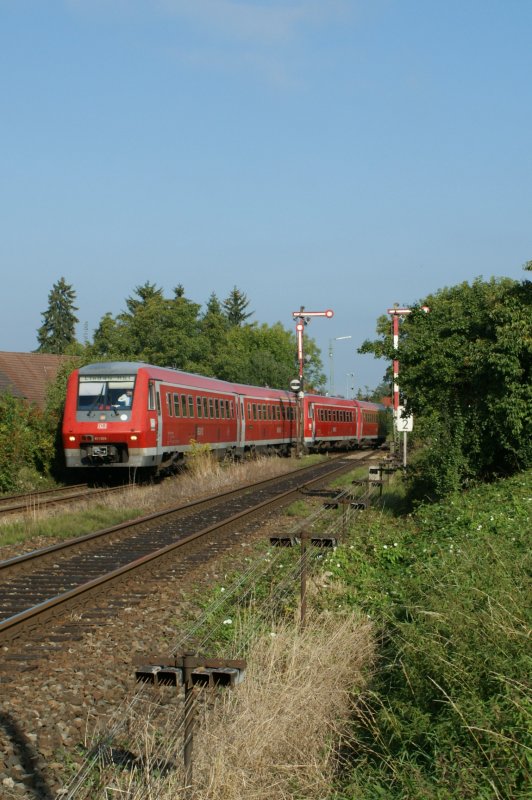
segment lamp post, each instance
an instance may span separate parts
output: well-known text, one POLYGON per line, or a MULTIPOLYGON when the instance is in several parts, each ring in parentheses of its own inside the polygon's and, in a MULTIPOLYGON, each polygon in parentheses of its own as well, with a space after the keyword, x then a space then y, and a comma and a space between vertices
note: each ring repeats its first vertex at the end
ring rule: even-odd
POLYGON ((335 391, 334 382, 334 356, 333 345, 335 341, 351 339, 352 338, 351 334, 346 336, 339 336, 329 340, 329 354, 330 364, 329 387, 329 395, 333 396, 335 391))
POLYGON ((349 378, 351 378, 352 385, 351 388, 354 397, 354 372, 348 372, 350 373, 346 373, 346 399, 349 399, 349 382, 350 384, 349 378))

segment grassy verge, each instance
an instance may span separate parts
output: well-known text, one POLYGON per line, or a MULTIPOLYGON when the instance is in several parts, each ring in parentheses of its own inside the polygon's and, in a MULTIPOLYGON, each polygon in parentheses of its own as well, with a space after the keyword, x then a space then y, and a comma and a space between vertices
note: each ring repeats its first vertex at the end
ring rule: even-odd
POLYGON ((259 458, 253 461, 224 465, 214 460, 210 454, 198 448, 191 459, 188 470, 174 478, 170 478, 157 485, 129 488, 122 493, 93 501, 89 500, 78 503, 75 512, 31 506, 14 520, 4 519, 0 526, 0 548, 37 541, 37 546, 44 546, 43 540, 58 540, 70 538, 108 527, 144 514, 206 494, 213 493, 239 484, 270 477, 294 469, 294 461, 290 459, 259 458))
POLYGON ((433 506, 420 508, 415 515, 400 519, 371 512, 364 527, 353 530, 350 541, 328 559, 328 569, 343 584, 343 591, 335 596, 335 604, 365 610, 381 631, 380 665, 353 733, 351 758, 335 795, 336 800, 404 798, 411 800, 445 800, 452 798, 528 798, 532 745, 530 736, 532 708, 526 682, 530 674, 529 535, 532 506, 532 472, 480 488, 433 506))

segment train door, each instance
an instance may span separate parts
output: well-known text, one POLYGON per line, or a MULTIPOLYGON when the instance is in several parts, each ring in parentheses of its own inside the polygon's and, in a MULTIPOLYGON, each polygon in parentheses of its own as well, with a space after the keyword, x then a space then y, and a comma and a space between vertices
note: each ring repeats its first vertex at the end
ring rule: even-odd
POLYGON ((307 407, 308 409, 308 424, 307 422, 308 429, 306 433, 311 439, 311 443, 314 444, 316 437, 316 423, 315 419, 316 415, 316 411, 314 403, 309 403, 307 407))
POLYGON ((159 454, 162 449, 163 429, 162 408, 161 404, 160 389, 160 383, 156 383, 156 399, 157 421, 157 450, 159 454))
POLYGON ((244 398, 241 396, 236 396, 237 427, 237 447, 244 448, 246 440, 246 432, 245 409, 244 398))
POLYGON ((160 393, 160 384, 154 381, 150 380, 149 385, 149 395, 148 400, 149 420, 150 430, 154 435, 157 455, 160 456, 162 449, 162 444, 163 426, 160 393))
POLYGON ((354 409, 355 428, 357 444, 360 444, 361 432, 361 428, 360 421, 361 419, 360 410, 356 405, 354 409))

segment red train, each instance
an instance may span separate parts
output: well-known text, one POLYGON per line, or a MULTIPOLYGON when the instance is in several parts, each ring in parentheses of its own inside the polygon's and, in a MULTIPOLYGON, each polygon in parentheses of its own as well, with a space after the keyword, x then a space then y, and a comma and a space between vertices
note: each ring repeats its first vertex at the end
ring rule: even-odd
POLYGON ((292 392, 237 384, 171 369, 133 362, 105 362, 85 366, 71 373, 68 383, 63 422, 63 443, 67 467, 149 468, 158 471, 177 465, 196 443, 209 446, 220 458, 229 455, 240 456, 255 452, 275 452, 288 455, 301 440, 308 451, 316 451, 381 445, 386 437, 386 414, 383 406, 374 403, 306 394, 301 404, 292 392))

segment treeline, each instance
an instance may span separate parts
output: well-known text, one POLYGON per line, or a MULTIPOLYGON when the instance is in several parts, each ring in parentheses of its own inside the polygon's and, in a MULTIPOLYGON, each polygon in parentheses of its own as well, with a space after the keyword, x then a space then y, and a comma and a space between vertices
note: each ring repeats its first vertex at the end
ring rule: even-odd
MULTIPOLYGON (((515 473, 532 465, 532 282, 503 279, 478 280, 443 289, 422 299, 401 322, 398 353, 394 352, 389 316, 380 317, 377 324, 378 339, 364 342, 358 351, 386 359, 389 365, 396 356, 400 363, 401 402, 415 417, 414 438, 418 451, 409 474, 414 497, 436 498, 475 482, 515 473), (422 304, 430 307, 429 314, 421 310, 422 304)), ((29 412, 10 396, 0 397, 0 491, 11 491, 53 471, 60 462, 59 431, 67 373, 75 366, 101 360, 138 360, 254 385, 286 388, 296 372, 296 336, 279 323, 268 325, 249 321, 252 315, 246 295, 235 287, 223 302, 212 293, 204 308, 186 297, 183 286, 176 286, 170 299, 154 284, 147 282, 125 300, 125 310, 114 316, 110 312, 102 318, 91 341, 78 342, 75 335, 77 320, 74 289, 62 278, 52 287, 41 327, 37 330, 38 352, 69 354, 73 359, 51 389, 45 413, 29 412)), ((306 389, 320 390, 325 383, 319 351, 314 341, 306 336, 306 389)), ((532 271, 532 261, 524 269, 532 271)))
MULTIPOLYGON (((105 314, 94 333, 93 340, 82 344, 76 341, 75 330, 77 321, 74 290, 62 278, 53 286, 48 299, 48 308, 43 314, 43 324, 38 331, 38 352, 75 354, 85 363, 102 360, 141 361, 253 385, 286 388, 296 375, 296 335, 278 323, 271 325, 250 322, 249 299, 235 286, 224 301, 220 301, 215 293, 211 294, 204 308, 186 297, 184 287, 178 284, 170 298, 165 297, 162 289, 149 282, 137 287, 134 294, 125 300, 126 309, 117 315, 105 314)), ((312 338, 306 336, 305 344, 307 362, 305 373, 307 386, 319 391, 325 382, 319 350, 312 338)))
MULTIPOLYGON (((112 360, 142 361, 237 382, 287 389, 291 380, 297 375, 296 335, 278 323, 270 325, 253 322, 247 295, 235 286, 223 301, 212 292, 205 306, 187 299, 183 285, 178 285, 170 298, 165 297, 162 289, 149 282, 137 287, 132 296, 125 298, 125 310, 115 315, 107 312, 100 321, 92 338, 80 343, 76 337, 77 316, 76 291, 62 276, 53 286, 48 296, 48 306, 42 314, 42 324, 37 331, 37 352, 67 355, 71 357, 50 389, 45 411, 28 407, 21 401, 8 394, 0 397, 0 491, 7 492, 32 488, 50 476, 61 477, 62 466, 60 428, 67 378, 72 369, 87 363, 112 360)), ((319 350, 311 337, 305 336, 306 365, 305 376, 307 389, 321 390, 325 382, 319 350)))
MULTIPOLYGON (((394 352, 389 317, 383 316, 378 321, 378 340, 364 342, 359 351, 390 360, 397 356, 400 364, 399 383, 405 408, 414 414, 414 433, 418 448, 418 456, 410 474, 415 495, 421 498, 441 497, 472 483, 509 475, 532 466, 532 284, 528 279, 521 282, 505 278, 485 281, 478 277, 472 284, 464 283, 428 295, 401 321, 398 353, 394 352), (427 314, 422 309, 422 305, 430 307, 427 314)), ((532 262, 527 262, 525 270, 532 271, 532 262)))

